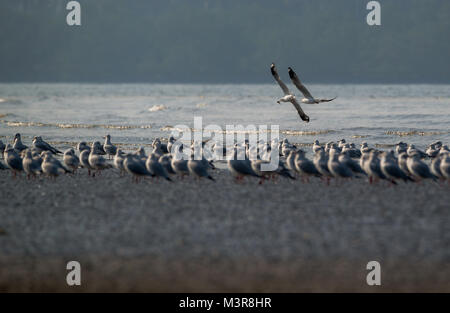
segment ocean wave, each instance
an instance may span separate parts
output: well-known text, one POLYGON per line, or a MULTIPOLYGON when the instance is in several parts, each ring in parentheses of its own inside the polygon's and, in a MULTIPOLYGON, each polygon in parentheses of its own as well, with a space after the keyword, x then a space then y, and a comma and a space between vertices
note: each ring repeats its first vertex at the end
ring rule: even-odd
MULTIPOLYGON (((305 131, 281 130, 278 132, 285 135, 296 136, 312 136, 328 134, 335 132, 334 130, 305 131)), ((271 133, 276 132, 269 129, 252 130, 250 129, 242 129, 225 130, 227 129, 218 131, 218 132, 224 134, 232 134, 230 133, 239 134, 250 134, 271 133)), ((169 126, 165 126, 160 128, 161 131, 167 132, 177 130, 175 131, 181 132, 186 131, 186 128, 177 127, 169 126)), ((192 132, 197 132, 201 131, 205 132, 205 129, 201 130, 200 129, 188 128, 192 132)))
POLYGON ((32 122, 12 121, 0 120, 0 123, 4 124, 10 127, 53 127, 65 129, 76 128, 90 129, 95 128, 115 129, 119 130, 136 129, 149 129, 153 127, 150 125, 120 125, 98 124, 83 124, 61 123, 50 123, 32 122))
POLYGON ((371 137, 370 136, 372 135, 352 135, 351 138, 359 139, 358 138, 360 139, 365 138, 371 137))
POLYGON ((148 109, 149 112, 154 112, 161 111, 166 109, 168 108, 164 105, 155 105, 148 109))
POLYGON ((4 103, 17 104, 21 104, 24 102, 20 101, 22 100, 16 99, 0 98, 0 103, 4 103))
POLYGON ((411 131, 386 131, 385 134, 388 135, 392 135, 401 137, 412 136, 429 136, 440 135, 449 134, 450 132, 446 131, 447 132, 437 131, 423 131, 413 130, 411 131))

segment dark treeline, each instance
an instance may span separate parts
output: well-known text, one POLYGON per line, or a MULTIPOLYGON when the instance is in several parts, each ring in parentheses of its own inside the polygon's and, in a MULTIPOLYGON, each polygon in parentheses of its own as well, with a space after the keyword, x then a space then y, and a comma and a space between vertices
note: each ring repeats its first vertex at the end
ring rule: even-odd
MULTIPOLYGON (((0 2, 0 81, 105 82, 198 82, 208 83, 272 82, 269 72, 269 64, 274 60, 281 71, 292 65, 306 82, 377 82, 381 83, 404 82, 450 83, 450 0, 381 0, 383 25, 370 27, 366 23, 366 0, 133 0, 80 0, 82 11, 81 26, 67 26, 66 21, 66 0, 5 0, 0 2)), ((286 80, 288 74, 281 72, 286 80)))

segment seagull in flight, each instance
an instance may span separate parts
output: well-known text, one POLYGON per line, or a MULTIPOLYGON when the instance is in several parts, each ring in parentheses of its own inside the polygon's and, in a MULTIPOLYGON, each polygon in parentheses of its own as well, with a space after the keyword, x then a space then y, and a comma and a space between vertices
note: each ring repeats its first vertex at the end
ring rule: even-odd
POLYGON ((295 96, 290 92, 288 88, 280 78, 277 71, 274 63, 272 63, 271 66, 271 72, 274 78, 280 86, 284 93, 284 96, 277 101, 277 103, 284 102, 290 102, 293 104, 297 111, 300 117, 303 121, 309 122, 309 117, 305 114, 300 105, 297 101, 295 96))
POLYGON ((332 101, 337 98, 336 97, 329 99, 318 99, 314 98, 304 85, 302 84, 297 75, 291 67, 288 67, 288 73, 294 85, 300 90, 304 97, 301 101, 302 103, 311 104, 317 104, 323 102, 328 102, 332 101))

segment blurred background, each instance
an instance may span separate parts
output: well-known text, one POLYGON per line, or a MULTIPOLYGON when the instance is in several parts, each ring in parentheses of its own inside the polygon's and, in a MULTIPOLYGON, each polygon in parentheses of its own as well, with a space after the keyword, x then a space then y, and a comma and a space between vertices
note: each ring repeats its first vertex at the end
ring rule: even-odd
POLYGON ((0 82, 147 82, 172 83, 272 83, 272 77, 267 74, 269 63, 276 62, 282 69, 292 65, 306 82, 318 83, 450 83, 450 1, 438 0, 381 1, 381 26, 367 26, 366 0, 323 0, 319 1, 299 0, 208 0, 164 0, 111 0, 81 1, 81 26, 67 26, 66 21, 68 1, 54 0, 16 0, 0 2, 0 82))

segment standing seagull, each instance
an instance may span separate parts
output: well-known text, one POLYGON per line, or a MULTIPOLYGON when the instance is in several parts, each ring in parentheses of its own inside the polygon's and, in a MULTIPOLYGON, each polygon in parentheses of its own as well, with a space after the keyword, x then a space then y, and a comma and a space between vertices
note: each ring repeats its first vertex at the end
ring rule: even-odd
POLYGON ((38 174, 42 173, 41 165, 38 159, 33 159, 32 155, 31 150, 27 149, 26 152, 25 156, 22 161, 23 168, 29 179, 31 175, 32 176, 34 177, 38 174))
POLYGON ((119 170, 120 170, 120 174, 122 177, 122 175, 125 170, 123 163, 125 159, 126 155, 119 149, 117 149, 116 154, 114 158, 114 167, 119 170))
POLYGON ((430 178, 436 181, 437 177, 432 174, 428 165, 425 163, 421 161, 421 154, 419 153, 413 153, 412 155, 408 157, 407 162, 407 166, 409 171, 412 175, 415 178, 419 180, 422 179, 426 179, 430 178))
POLYGON ((237 149, 235 146, 234 151, 232 158, 228 158, 228 168, 231 173, 235 176, 236 180, 242 180, 244 176, 252 176, 261 178, 261 176, 257 174, 254 170, 251 165, 251 161, 247 159, 238 159, 237 154, 237 149))
POLYGON ((44 159, 41 166, 42 168, 43 173, 50 177, 54 177, 55 178, 61 174, 62 174, 68 171, 58 162, 54 162, 58 160, 53 158, 52 154, 50 153, 46 153, 48 154, 44 154, 44 159))
POLYGON ((297 101, 294 95, 290 92, 288 88, 281 80, 278 74, 274 63, 272 63, 271 66, 271 72, 274 78, 278 83, 284 93, 284 97, 280 98, 277 102, 277 103, 284 102, 290 102, 293 104, 297 111, 300 117, 303 121, 309 122, 309 117, 305 114, 300 105, 297 101))
POLYGON ((339 154, 336 150, 332 150, 329 157, 328 164, 328 168, 330 172, 334 177, 339 178, 350 178, 354 176, 352 170, 344 163, 339 162, 339 154))
POLYGON ((18 153, 16 151, 10 144, 6 144, 6 146, 4 152, 4 157, 6 164, 13 172, 14 177, 15 177, 17 172, 21 172, 23 171, 23 167, 22 160, 18 153))
POLYGON ((398 163, 394 156, 394 151, 389 151, 391 152, 381 152, 380 168, 384 175, 391 180, 400 179, 404 180, 405 182, 412 181, 413 181, 398 165, 398 163))
POLYGON ((164 167, 159 163, 158 159, 159 159, 157 155, 153 153, 151 154, 150 154, 145 164, 146 165, 146 169, 153 175, 151 176, 162 177, 168 181, 172 181, 168 175, 168 174, 164 167))
POLYGON ((88 174, 90 177, 91 173, 91 168, 89 162, 89 157, 91 149, 90 148, 82 151, 79 156, 80 165, 84 168, 88 169, 88 174))
POLYGON ((22 143, 21 138, 21 136, 18 132, 17 134, 15 134, 14 140, 13 147, 15 151, 19 152, 19 153, 28 148, 27 146, 22 143))
POLYGON ((329 99, 318 99, 314 98, 306 88, 301 82, 296 74, 291 67, 288 67, 288 73, 294 85, 300 90, 304 97, 301 101, 302 103, 311 104, 317 104, 323 102, 328 102, 332 101, 337 98, 336 97, 329 99))
POLYGON ((208 173, 208 164, 209 164, 205 159, 199 160, 191 159, 193 160, 188 160, 187 164, 189 172, 199 178, 204 177, 205 177, 213 181, 215 181, 213 177, 208 173))
POLYGON ((139 181, 139 177, 148 176, 153 176, 147 169, 145 164, 142 160, 142 159, 137 156, 133 154, 127 154, 123 163, 123 165, 126 171, 133 176, 136 183, 139 181))
POLYGON ((111 158, 111 156, 115 156, 116 155, 117 147, 111 143, 111 137, 108 133, 104 138, 105 138, 105 142, 103 146, 104 151, 105 151, 108 156, 108 158, 111 158))
POLYGON ((40 152, 45 151, 49 151, 54 154, 62 154, 62 152, 57 149, 53 147, 42 139, 42 137, 38 136, 37 136, 33 138, 32 143, 32 147, 36 149, 36 150, 40 152))
POLYGON ((79 158, 77 157, 73 148, 70 148, 64 152, 63 161, 67 168, 71 169, 73 174, 75 173, 75 172, 78 168, 80 164, 79 158))
POLYGON ((98 141, 92 144, 90 153, 88 159, 89 164, 91 168, 97 170, 97 173, 100 174, 100 171, 104 169, 111 168, 112 166, 106 162, 106 159, 98 152, 101 152, 103 147, 98 141))

